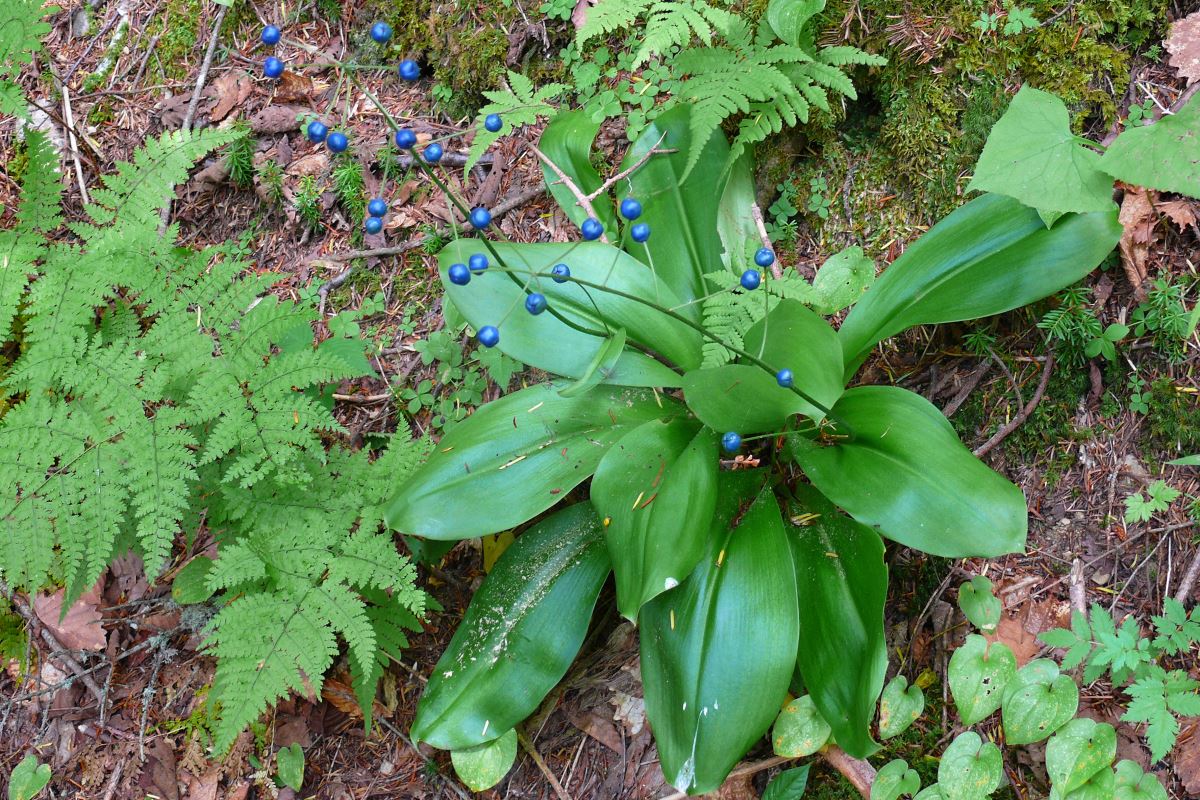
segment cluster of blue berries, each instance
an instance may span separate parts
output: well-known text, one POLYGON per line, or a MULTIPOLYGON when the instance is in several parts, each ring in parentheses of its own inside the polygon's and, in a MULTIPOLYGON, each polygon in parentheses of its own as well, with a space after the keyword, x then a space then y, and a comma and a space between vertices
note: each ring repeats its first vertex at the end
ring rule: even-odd
POLYGON ((383 218, 386 214, 388 210, 388 204, 381 198, 376 197, 370 200, 367 205, 368 217, 364 225, 365 233, 372 234, 377 234, 381 232, 383 227, 383 218))

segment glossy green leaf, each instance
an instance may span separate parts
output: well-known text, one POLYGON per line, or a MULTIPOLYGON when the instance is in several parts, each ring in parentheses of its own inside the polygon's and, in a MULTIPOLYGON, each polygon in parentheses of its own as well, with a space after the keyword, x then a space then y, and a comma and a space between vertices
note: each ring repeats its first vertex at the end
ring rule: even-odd
POLYGON ((723 366, 690 371, 683 376, 684 395, 689 408, 705 424, 717 431, 735 431, 743 435, 782 432, 788 418, 812 408, 800 396, 789 390, 779 386, 772 374, 756 366, 739 364, 728 364, 723 366))
POLYGON ((757 201, 753 173, 753 160, 751 151, 747 150, 731 167, 718 208, 717 226, 719 238, 723 249, 722 262, 725 268, 737 274, 741 272, 749 262, 748 250, 758 247, 759 237, 750 207, 757 201))
POLYGON ((879 737, 885 740, 898 735, 906 730, 918 719, 924 708, 925 700, 921 687, 916 684, 909 685, 907 679, 901 675, 897 675, 884 687, 879 704, 879 737))
POLYGON ((771 28, 782 41, 793 46, 802 46, 811 41, 811 36, 805 37, 805 29, 810 19, 824 9, 826 4, 825 0, 770 0, 767 9, 767 21, 771 28))
POLYGON ((214 563, 212 559, 206 556, 198 556, 186 564, 175 576, 172 582, 171 591, 172 599, 177 603, 183 605, 205 602, 214 593, 208 588, 207 580, 214 563))
POLYGON ((1071 129, 1067 107, 1055 95, 1026 86, 1021 88, 1004 114, 991 130, 967 190, 993 192, 1011 197, 1032 208, 1055 213, 1078 212, 1107 212, 1113 207, 1113 180, 1099 169, 1100 154, 1079 141, 1071 129))
POLYGON ((1152 125, 1127 127, 1108 148, 1100 160, 1100 167, 1110 175, 1129 184, 1200 197, 1200 100, 1194 97, 1176 113, 1162 117, 1152 125))
POLYGON ((987 634, 994 631, 1000 620, 1003 606, 1000 601, 993 593, 993 583, 985 576, 976 576, 960 585, 958 596, 958 605, 970 623, 987 634))
POLYGON ((806 788, 810 765, 799 767, 783 771, 770 782, 762 796, 762 800, 800 800, 803 796, 806 788))
POLYGON ((764 475, 754 472, 722 473, 717 513, 708 551, 691 575, 677 588, 659 595, 642 609, 641 664, 647 715, 655 735, 663 771, 672 785, 691 794, 717 790, 732 767, 770 727, 786 695, 796 657, 797 625, 795 583, 787 539, 778 506, 769 488, 759 492, 764 475), (742 507, 753 500, 738 520, 742 507))
POLYGON ((944 800, 980 800, 987 797, 999 787, 1002 780, 1002 757, 999 749, 993 742, 984 742, 978 734, 971 730, 958 735, 943 753, 938 770, 938 786, 944 800))
POLYGON ((607 518, 606 538, 616 579, 618 610, 628 619, 636 622, 640 608, 655 596, 678 585, 694 569, 704 553, 710 535, 717 496, 717 451, 716 434, 693 420, 678 418, 669 421, 653 420, 633 429, 609 449, 597 468, 591 487, 591 499, 601 516, 607 518))
POLYGON ((941 412, 924 398, 901 388, 872 386, 849 389, 834 407, 832 417, 845 425, 834 432, 848 436, 827 446, 798 437, 791 438, 789 450, 816 488, 859 521, 902 544, 945 557, 995 556, 1023 550, 1027 531, 1027 509, 1022 491, 982 463, 967 450, 941 412))
POLYGON ((533 712, 565 673, 583 641, 597 598, 610 569, 600 523, 589 503, 582 503, 563 509, 520 536, 505 550, 476 593, 450 643, 434 669, 419 703, 411 733, 414 741, 424 741, 443 749, 463 749, 496 739, 533 712))
POLYGON ((798 603, 799 639, 797 662, 807 688, 839 745, 852 756, 864 758, 878 749, 869 732, 886 674, 887 658, 884 631, 884 610, 888 581, 882 541, 873 530, 840 513, 811 486, 796 486, 799 513, 816 516, 804 527, 789 526, 788 533, 794 561, 798 603))
POLYGON ((1086 784, 1088 779, 1111 764, 1116 754, 1116 735, 1113 726, 1087 718, 1077 718, 1072 720, 1054 734, 1046 744, 1046 769, 1053 785, 1062 794, 1067 795, 1086 784))
POLYGON ((477 746, 465 749, 456 749, 451 752, 451 760, 456 773, 462 782, 473 792, 482 792, 494 786, 502 780, 515 762, 518 740, 515 729, 510 729, 501 736, 493 740, 477 746))
POLYGON ((1030 744, 1045 739, 1072 719, 1078 709, 1079 691, 1072 677, 1060 674, 1057 664, 1049 659, 1037 659, 1022 667, 1004 690, 1001 708, 1006 741, 1010 744, 1030 744))
POLYGON ((955 651, 950 660, 947 675, 948 685, 964 725, 972 725, 987 717, 1000 707, 1006 686, 1015 678, 1017 671, 1016 659, 1011 649, 999 642, 988 643, 981 635, 972 634, 955 651))
POLYGON ((617 368, 617 364, 625 350, 627 339, 625 329, 617 329, 603 343, 584 372, 575 382, 560 390, 560 396, 569 398, 585 394, 598 385, 617 368))
POLYGON ((303 784, 305 761, 304 753, 299 743, 293 742, 289 747, 280 749, 276 756, 279 781, 286 786, 291 788, 299 793, 303 784))
POLYGON ((690 109, 686 104, 677 104, 650 123, 629 150, 621 166, 622 170, 633 168, 657 143, 658 149, 674 149, 673 153, 651 156, 625 180, 619 183, 619 197, 633 196, 643 204, 643 215, 638 221, 650 224, 652 235, 644 245, 630 242, 626 229, 626 245, 636 258, 649 266, 675 295, 688 302, 709 293, 702 275, 722 269, 722 247, 717 227, 718 207, 728 176, 724 169, 729 153, 728 143, 721 131, 715 131, 704 147, 699 161, 685 178, 685 169, 691 148, 690 109))
MULTIPOLYGON (((567 263, 574 277, 673 307, 682 301, 647 269, 615 247, 598 242, 529 244, 496 243, 492 244, 512 273, 508 274, 495 266, 473 276, 466 286, 451 285, 446 274, 451 263, 466 263, 471 254, 481 249, 475 240, 461 239, 447 245, 438 256, 447 296, 473 328, 496 324, 500 332, 498 348, 508 356, 556 375, 577 378, 584 375, 614 330, 624 328, 629 339, 652 349, 683 369, 700 366, 701 336, 696 330, 637 301, 568 281, 560 284, 546 277, 531 278, 529 273, 546 274, 558 263, 567 263), (546 296, 550 308, 536 317, 524 311, 525 284, 546 296), (574 329, 554 315, 559 314, 596 335, 574 329)), ((678 386, 677 374, 649 355, 628 348, 605 377, 605 382, 623 385, 678 386)), ((691 306, 680 313, 698 313, 691 306)))
POLYGON ((910 768, 907 762, 902 759, 894 759, 879 769, 871 787, 870 800, 896 800, 903 795, 915 796, 922 786, 918 773, 910 768))
POLYGON ((789 702, 780 712, 773 727, 771 738, 773 749, 776 755, 792 758, 806 757, 819 751, 831 738, 832 730, 817 708, 810 695, 804 695, 789 702))
POLYGON ((812 307, 820 314, 831 315, 856 303, 873 284, 876 276, 874 262, 865 256, 861 247, 852 246, 828 258, 818 269, 813 282, 812 307))
POLYGON ((31 800, 39 794, 49 783, 52 777, 50 765, 40 764, 33 755, 27 755, 12 771, 9 781, 8 790, 8 800, 31 800))
MULTIPOLYGON (((798 301, 786 299, 780 301, 764 318, 754 323, 746 332, 743 339, 745 351, 762 360, 775 372, 783 368, 792 369, 795 387, 829 409, 843 393, 844 385, 842 379, 843 366, 836 331, 818 315, 798 301)), ((817 420, 825 418, 824 412, 802 400, 804 413, 817 420)))
POLYGON ((1049 230, 1034 210, 1010 198, 989 193, 964 204, 912 244, 881 276, 851 311, 838 331, 850 375, 876 343, 914 325, 975 319, 1021 307, 1072 284, 1096 267, 1115 247, 1123 231, 1115 211, 1064 216, 1049 230))
MULTIPOLYGON (((585 194, 594 193, 604 182, 591 160, 593 143, 601 125, 586 111, 581 109, 560 112, 546 125, 539 142, 539 149, 585 194)), ((542 162, 542 172, 547 188, 565 214, 576 226, 580 226, 589 215, 553 169, 542 162)), ((599 196, 593 204, 597 217, 604 225, 606 231, 615 231, 616 217, 608 198, 599 196)))
POLYGON ((1115 789, 1114 800, 1169 800, 1165 789, 1154 775, 1145 773, 1139 764, 1130 760, 1122 760, 1115 766, 1115 789))
POLYGON ((464 539, 502 531, 526 521, 563 499, 569 491, 592 474, 609 446, 631 429, 644 422, 668 415, 671 401, 648 390, 598 387, 583 397, 561 398, 555 384, 544 384, 518 391, 485 405, 446 434, 428 460, 402 484, 385 512, 390 527, 431 539, 464 539))

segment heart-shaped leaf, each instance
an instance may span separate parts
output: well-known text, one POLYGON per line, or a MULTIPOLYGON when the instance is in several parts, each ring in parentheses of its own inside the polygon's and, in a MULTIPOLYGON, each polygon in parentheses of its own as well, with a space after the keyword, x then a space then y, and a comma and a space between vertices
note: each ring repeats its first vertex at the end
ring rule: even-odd
POLYGON ((1130 760, 1123 760, 1117 763, 1115 770, 1115 791, 1114 800, 1169 800, 1166 790, 1154 775, 1145 773, 1139 764, 1130 760))
POLYGON ((792 516, 803 514, 809 524, 788 529, 795 565, 800 633, 797 661, 805 685, 841 748, 855 757, 865 758, 878 748, 869 733, 887 670, 884 616, 888 579, 883 543, 875 532, 841 513, 813 487, 802 484, 794 489, 798 503, 792 516))
POLYGON ((944 752, 938 770, 938 785, 944 800, 979 800, 988 796, 998 788, 1002 780, 1002 757, 999 749, 993 742, 984 742, 975 731, 967 731, 957 736, 944 752))
POLYGON ((633 622, 642 606, 655 596, 678 585, 693 570, 703 554, 711 529, 717 494, 717 450, 715 433, 692 420, 678 418, 669 421, 653 420, 635 428, 610 448, 597 468, 591 487, 591 501, 607 522, 606 537, 616 579, 618 610, 633 622))
POLYGON ((983 464, 964 447, 941 411, 919 395, 897 387, 869 386, 848 389, 832 410, 834 440, 829 446, 797 436, 791 437, 789 451, 816 487, 827 497, 859 521, 876 529, 880 534, 911 547, 945 557, 993 556, 1023 550, 1027 529, 1027 507, 1021 490, 983 464))
POLYGON ((1052 783, 1064 796, 1085 785, 1092 776, 1112 763, 1116 753, 1116 735, 1113 726, 1086 718, 1076 718, 1067 723, 1052 736, 1046 746, 1046 768, 1052 783))
POLYGON ((50 765, 39 764, 34 755, 27 755, 13 770, 10 776, 8 791, 9 800, 31 800, 41 792, 49 783, 52 777, 50 765))
POLYGON ((956 649, 950 660, 948 671, 948 684, 964 725, 972 725, 987 717, 1000 707, 1006 687, 1016 675, 1017 667, 1015 656, 1007 646, 999 642, 989 643, 980 635, 973 634, 967 637, 966 641, 956 649))
POLYGON ((502 554, 477 591, 451 641, 433 671, 419 703, 411 734, 414 741, 424 741, 443 749, 464 749, 495 739, 532 713, 566 672, 583 641, 600 590, 610 570, 600 522, 590 504, 580 503, 558 512, 520 536, 502 554))
MULTIPOLYGON (((624 328, 629 341, 650 348, 681 368, 690 370, 701 365, 701 336, 698 331, 633 298, 641 298, 670 308, 684 303, 656 274, 616 247, 599 242, 518 244, 496 241, 491 244, 510 272, 495 263, 485 271, 473 273, 467 286, 450 283, 447 270, 453 263, 466 263, 471 255, 484 250, 476 239, 458 239, 439 252, 439 268, 448 299, 474 328, 496 324, 500 330, 499 349, 514 359, 557 375, 574 378, 584 375, 613 331, 624 328), (523 310, 527 289, 545 295, 549 309, 535 316, 523 310), (567 263, 572 277, 593 284, 590 288, 570 280, 559 283, 547 276, 558 263, 567 263), (605 286, 628 296, 620 296, 599 288, 605 286)), ((605 382, 622 385, 678 386, 678 374, 651 356, 628 347, 604 378, 605 382)), ((680 307, 679 314, 696 317, 698 305, 680 307)))
POLYGON ((1002 715, 1006 742, 1010 744, 1030 744, 1045 739, 1072 719, 1078 708, 1079 693, 1075 682, 1068 676, 1059 674, 1058 665, 1047 659, 1037 659, 1021 668, 1005 690, 1002 702, 1002 715))
POLYGON ((902 795, 916 795, 921 787, 920 777, 916 771, 909 768, 908 763, 902 759, 893 759, 878 771, 871 787, 870 800, 896 800, 902 795))
POLYGON ((1175 114, 1165 115, 1152 125, 1127 127, 1106 151, 1100 162, 1100 167, 1110 175, 1130 184, 1185 194, 1200 198, 1200 101, 1194 98, 1175 114))
POLYGON ((280 749, 276 756, 279 782, 299 793, 303 784, 305 761, 304 753, 299 743, 293 742, 289 747, 280 749))
POLYGON ((642 422, 663 417, 666 400, 650 391, 601 387, 579 397, 562 398, 555 384, 543 384, 516 392, 483 406, 445 435, 429 459, 404 482, 385 511, 388 524, 394 529, 432 539, 455 540, 499 532, 525 522, 564 498, 569 491, 591 475, 609 446, 642 422))
POLYGON ((831 734, 830 726, 821 715, 809 695, 805 695, 789 702, 780 713, 775 722, 771 736, 773 748, 776 755, 792 758, 804 757, 817 752, 829 741, 831 734))
POLYGON ((1093 775, 1081 786, 1068 794, 1063 794, 1056 786, 1052 786, 1048 800, 1115 800, 1116 796, 1116 778, 1113 769, 1105 767, 1093 775))
POLYGON ((985 576, 975 576, 969 581, 962 584, 959 589, 958 602, 960 608, 971 623, 986 633, 992 633, 1000 621, 1002 610, 1002 603, 993 593, 993 583, 985 576))
POLYGON ((800 800, 804 794, 806 787, 808 775, 810 769, 809 764, 799 767, 783 771, 771 781, 762 795, 762 800, 800 800))
MULTIPOLYGON (((560 112, 546 126, 539 141, 539 148, 585 195, 593 193, 601 187, 603 180, 591 160, 593 143, 601 124, 594 120, 588 111, 580 109, 560 112)), ((546 186, 568 219, 578 227, 590 216, 569 188, 552 168, 542 162, 541 167, 546 186)), ((616 217, 607 198, 600 198, 592 207, 607 231, 615 231, 616 217)))
POLYGON ((876 273, 874 262, 865 256, 861 247, 852 246, 828 258, 818 269, 813 282, 813 296, 811 306, 820 314, 831 315, 856 303, 875 281, 876 273))
POLYGON ((515 762, 518 740, 516 730, 510 729, 501 736, 493 740, 471 748, 452 750, 451 755, 452 764, 457 775, 468 788, 475 792, 485 791, 501 781, 515 762))
POLYGON ((684 583, 646 604, 641 611, 641 663, 647 715, 653 730, 665 776, 680 790, 696 794, 717 790, 734 764, 768 730, 785 698, 795 662, 798 631, 794 569, 780 512, 770 488, 760 491, 762 471, 721 473, 717 514, 707 553, 684 583))
POLYGON ((924 708, 925 700, 921 687, 915 684, 910 686, 905 676, 897 675, 884 687, 879 705, 879 735, 881 739, 888 739, 898 735, 909 728, 919 717, 924 708))

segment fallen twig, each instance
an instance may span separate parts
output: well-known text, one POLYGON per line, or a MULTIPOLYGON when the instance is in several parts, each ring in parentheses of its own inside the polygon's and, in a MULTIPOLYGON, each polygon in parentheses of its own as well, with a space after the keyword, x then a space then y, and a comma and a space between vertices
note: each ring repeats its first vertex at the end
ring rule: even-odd
MULTIPOLYGON (((773 250, 773 248, 766 230, 763 215, 756 201, 751 203, 750 211, 754 222, 758 231, 762 246, 767 249, 773 250)), ((777 258, 771 265, 772 276, 779 280, 782 276, 782 271, 777 258)))
MULTIPOLYGON (((565 172, 536 146, 531 143, 529 147, 541 161, 553 171, 560 181, 572 194, 576 199, 577 203, 590 218, 597 218, 597 214, 591 200, 565 173, 565 172)), ((601 233, 600 242, 609 243, 606 233, 601 233)))
POLYGON ((1175 595, 1175 599, 1182 604, 1187 602, 1196 583, 1198 578, 1200 578, 1200 549, 1199 547, 1191 563, 1184 576, 1181 584, 1175 595))
POLYGON ((653 156, 659 154, 677 153, 677 149, 660 149, 659 147, 666 135, 665 131, 652 147, 631 166, 611 176, 601 184, 601 186, 587 196, 588 200, 593 200, 603 195, 613 186, 620 181, 630 176, 639 169, 653 156))
POLYGON ((571 800, 570 796, 562 786, 547 765, 528 736, 521 729, 517 728, 518 741, 522 747, 531 757, 540 771, 550 784, 558 800, 571 800))
POLYGON ((973 451, 976 457, 980 457, 988 452, 1018 428, 1030 415, 1040 402, 1048 386, 1049 379, 1053 371, 1054 361, 1053 354, 1047 355, 1047 357, 1039 385, 1029 403, 1008 423, 982 445, 973 451))

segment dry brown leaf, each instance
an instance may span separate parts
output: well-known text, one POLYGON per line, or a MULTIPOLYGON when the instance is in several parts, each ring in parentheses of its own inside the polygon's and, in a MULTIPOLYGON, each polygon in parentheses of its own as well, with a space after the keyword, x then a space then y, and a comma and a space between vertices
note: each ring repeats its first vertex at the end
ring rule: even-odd
POLYGON ((1048 605, 1025 603, 1019 613, 1003 615, 994 633, 985 635, 987 641, 998 641, 1008 646, 1013 652, 1020 666, 1024 665, 1034 658, 1041 649, 1041 645, 1037 638, 1038 634, 1055 626, 1053 616, 1048 605))
POLYGON ((1191 724, 1180 736, 1174 754, 1174 771, 1182 783, 1189 797, 1195 797, 1200 796, 1200 724, 1191 724))
POLYGON ((593 710, 570 714, 569 719, 573 725, 614 752, 619 754, 623 752, 622 740, 611 719, 607 719, 601 714, 593 710))
POLYGON ((1157 210, 1166 216, 1181 230, 1189 226, 1197 226, 1197 202, 1184 198, 1179 199, 1159 202, 1154 206, 1157 210))
MULTIPOLYGON (((363 715, 357 699, 350 685, 333 677, 328 677, 325 681, 322 688, 322 697, 341 712, 355 719, 361 719, 363 715)), ((373 716, 386 716, 386 709, 376 700, 372 709, 373 716)))
POLYGON ((753 774, 734 774, 729 777, 715 793, 710 796, 715 800, 758 800, 759 795, 753 787, 753 774))
POLYGON ((158 739, 145 747, 147 758, 138 779, 138 786, 147 792, 165 800, 179 800, 179 792, 175 752, 167 740, 158 739))
POLYGON ((306 100, 311 96, 314 88, 313 81, 309 78, 303 75, 286 70, 277 81, 273 100, 278 103, 288 103, 306 100))
POLYGON ((169 97, 159 103, 157 107, 160 122, 164 129, 176 129, 181 127, 190 101, 190 94, 177 94, 169 97))
POLYGON ((217 99, 216 103, 209 113, 210 120, 215 123, 225 119, 234 108, 241 106, 250 95, 253 88, 253 83, 248 75, 244 72, 237 73, 231 72, 222 75, 213 82, 213 86, 217 99))
POLYGON ((1154 237, 1155 224, 1157 220, 1149 191, 1138 187, 1126 187, 1119 215, 1119 220, 1124 230, 1119 244, 1124 270, 1138 298, 1144 298, 1144 291, 1141 287, 1147 278, 1147 262, 1149 254, 1149 245, 1154 237))
POLYGON ((101 624, 103 619, 97 610, 99 599, 99 583, 91 589, 80 596, 63 618, 62 613, 65 589, 60 589, 52 595, 36 595, 33 600, 34 609, 38 618, 64 647, 75 650, 103 650, 106 644, 106 633, 101 624))
POLYGON ((329 169, 329 156, 324 152, 318 151, 298 158, 291 162, 286 169, 288 175, 300 177, 324 174, 329 169))
POLYGON ((1179 76, 1186 79, 1189 85, 1200 81, 1200 10, 1174 22, 1163 45, 1170 55, 1169 62, 1179 76))
POLYGON ((275 134, 298 130, 300 115, 306 110, 300 107, 281 105, 272 105, 263 109, 250 120, 250 126, 252 131, 257 134, 275 134))

